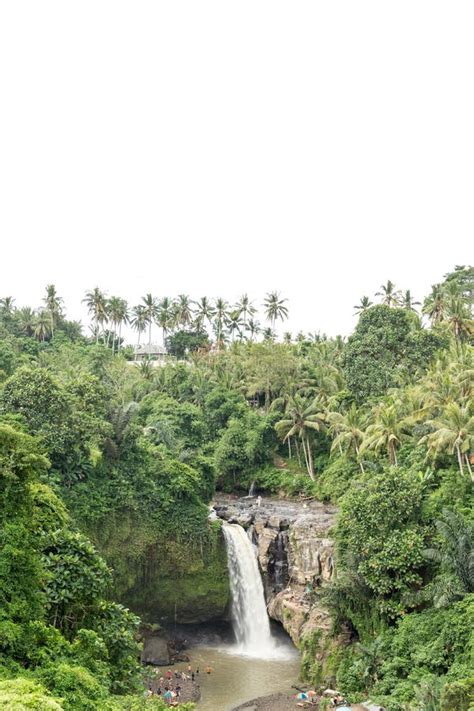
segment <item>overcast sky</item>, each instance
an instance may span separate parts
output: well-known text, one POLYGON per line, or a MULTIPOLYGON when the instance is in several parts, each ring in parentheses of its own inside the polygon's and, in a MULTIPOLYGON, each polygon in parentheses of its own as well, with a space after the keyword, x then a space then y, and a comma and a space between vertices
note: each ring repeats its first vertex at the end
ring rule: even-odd
POLYGON ((474 7, 473 1, 298 1, 259 0, 47 1, 4 0, 0 5, 0 296, 15 295, 18 304, 38 305, 46 283, 55 283, 71 318, 83 318, 82 292, 97 285, 134 303, 148 290, 157 295, 221 296, 231 301, 245 291, 260 302, 266 291, 277 289, 290 300, 289 329, 348 334, 354 326, 353 305, 389 278, 420 298, 456 264, 472 262, 474 171, 474 7))

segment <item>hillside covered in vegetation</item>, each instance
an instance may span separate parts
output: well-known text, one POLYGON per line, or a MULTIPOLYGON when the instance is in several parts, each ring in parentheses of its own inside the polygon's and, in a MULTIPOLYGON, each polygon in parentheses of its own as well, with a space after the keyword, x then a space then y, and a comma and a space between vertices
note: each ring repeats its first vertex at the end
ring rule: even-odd
POLYGON ((329 640, 315 635, 302 642, 302 674, 315 684, 335 684, 354 699, 372 697, 390 710, 467 711, 474 702, 474 558, 473 471, 474 461, 472 268, 458 267, 418 305, 408 290, 403 295, 388 281, 373 303, 365 296, 357 307, 359 321, 351 337, 331 339, 319 334, 287 334, 277 343, 275 324, 289 315, 285 299, 275 292, 264 299, 268 327, 262 331, 248 296, 232 307, 222 299, 155 299, 149 293, 136 308, 95 288, 85 295, 93 332, 85 337, 79 324, 67 320, 63 302, 50 284, 42 308, 17 307, 12 296, 0 301, 0 707, 38 709, 161 709, 161 700, 144 700, 137 639, 139 620, 199 622, 222 618, 229 600, 226 559, 218 523, 208 521, 208 506, 216 490, 246 493, 253 482, 261 492, 316 498, 338 504, 336 578, 318 594, 331 612, 334 627, 329 640), (166 364, 133 360, 134 348, 123 343, 122 326, 129 323, 152 343, 152 329, 160 328, 171 357, 166 364))

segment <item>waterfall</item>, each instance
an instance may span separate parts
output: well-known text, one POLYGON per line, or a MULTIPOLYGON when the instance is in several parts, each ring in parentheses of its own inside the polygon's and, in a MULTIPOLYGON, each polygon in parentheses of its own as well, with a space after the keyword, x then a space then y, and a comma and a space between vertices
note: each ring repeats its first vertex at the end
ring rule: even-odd
POLYGON ((222 529, 225 537, 227 552, 231 593, 231 607, 233 626, 237 642, 237 651, 247 656, 262 658, 274 657, 277 646, 272 638, 265 600, 263 586, 254 549, 245 531, 239 524, 225 524, 222 529))

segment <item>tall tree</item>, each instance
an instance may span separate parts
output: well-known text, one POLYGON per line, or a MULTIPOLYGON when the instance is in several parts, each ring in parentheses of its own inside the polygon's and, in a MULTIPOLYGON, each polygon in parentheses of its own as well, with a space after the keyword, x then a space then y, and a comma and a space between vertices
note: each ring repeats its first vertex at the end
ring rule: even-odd
POLYGON ((243 294, 238 301, 235 308, 240 311, 243 319, 244 328, 247 324, 248 319, 253 318, 257 311, 252 302, 247 294, 243 294))
POLYGON ((37 339, 43 342, 52 335, 51 332, 51 323, 50 316, 46 310, 40 310, 35 319, 34 334, 37 339))
POLYGON ((215 328, 217 345, 219 348, 222 343, 223 339, 223 328, 228 315, 228 305, 226 301, 221 298, 217 298, 215 302, 215 311, 214 324, 215 328))
POLYGON ((189 296, 183 294, 179 294, 174 304, 175 313, 176 317, 176 321, 181 327, 185 328, 189 327, 193 320, 193 303, 189 296))
POLYGON ((428 316, 433 326, 444 320, 446 309, 446 294, 442 284, 434 284, 430 295, 425 298, 422 309, 422 313, 428 316))
POLYGON ((281 298, 279 292, 276 291, 267 293, 264 300, 264 305, 266 318, 271 322, 271 329, 274 330, 276 321, 279 320, 283 321, 288 318, 288 309, 285 303, 289 300, 285 298, 281 298))
POLYGON ((241 312, 237 309, 235 309, 230 311, 227 317, 226 322, 227 327, 231 335, 232 342, 234 340, 236 332, 239 336, 239 338, 242 338, 242 330, 245 324, 241 317, 241 312))
POLYGON ((34 311, 29 307, 23 307, 17 311, 18 323, 19 328, 22 335, 29 336, 33 336, 35 331, 36 320, 36 316, 34 311))
POLYGON ((52 284, 46 285, 46 295, 42 302, 45 304, 46 309, 50 316, 51 328, 51 336, 54 337, 54 331, 57 320, 61 316, 63 299, 57 295, 56 287, 52 284))
POLYGON ((168 331, 172 328, 174 320, 173 303, 169 297, 163 297, 159 303, 158 306, 157 324, 162 330, 162 334, 163 344, 167 343, 166 342, 168 331))
POLYGON ((107 319, 107 300, 105 294, 97 286, 93 290, 87 291, 83 301, 86 305, 95 325, 96 343, 98 343, 99 337, 99 325, 104 324, 107 319))
POLYGON ((141 304, 133 307, 131 314, 131 324, 133 329, 137 331, 138 336, 137 341, 137 348, 139 347, 141 334, 146 330, 148 321, 147 314, 145 306, 141 304))
POLYGON ((200 298, 196 304, 195 317, 196 325, 199 331, 204 327, 206 320, 209 326, 211 326, 213 317, 215 313, 215 310, 209 298, 205 296, 200 298))
POLYGON ((283 419, 276 423, 275 429, 279 437, 285 442, 295 437, 301 444, 303 451, 307 471, 311 479, 315 479, 314 465, 312 449, 312 439, 315 432, 322 432, 325 428, 325 414, 321 410, 320 402, 316 399, 309 400, 297 394, 289 400, 284 417, 283 419))
POLYGON ((330 429, 334 437, 331 449, 333 452, 336 448, 340 451, 353 452, 363 473, 364 469, 360 456, 360 448, 364 438, 364 423, 359 411, 354 402, 349 409, 344 413, 336 411, 329 412, 327 417, 330 425, 330 429))
POLYGON ((368 296, 362 296, 359 304, 354 306, 355 313, 358 314, 364 313, 366 311, 373 305, 373 302, 371 302, 368 296))
POLYGON ((153 297, 151 293, 147 293, 145 297, 142 297, 142 301, 145 309, 146 316, 149 332, 149 348, 151 346, 152 325, 156 320, 158 313, 158 307, 157 300, 153 297))
POLYGON ((400 411, 396 404, 390 401, 386 401, 379 404, 373 412, 373 422, 367 427, 364 439, 359 449, 361 453, 367 450, 371 450, 378 452, 385 449, 390 463, 395 466, 398 466, 397 453, 398 448, 406 431, 407 424, 404 418, 400 416, 400 411))
POLYGON ((426 424, 430 426, 433 430, 430 434, 423 436, 418 443, 427 443, 429 452, 436 458, 440 453, 445 452, 451 455, 456 455, 460 472, 463 476, 465 464, 472 479, 473 475, 469 455, 474 448, 474 418, 470 404, 461 405, 454 402, 447 404, 439 416, 432 420, 428 420, 426 424))
POLYGON ((414 300, 411 294, 411 290, 406 290, 402 295, 400 301, 400 306, 407 310, 413 311, 417 312, 416 306, 420 306, 422 304, 419 302, 414 300))
POLYGON ((386 284, 381 286, 381 291, 374 295, 382 297, 381 303, 382 303, 390 307, 395 307, 399 305, 400 296, 400 292, 395 288, 395 284, 389 279, 386 284))
POLYGON ((128 306, 127 301, 119 297, 114 296, 109 299, 108 306, 108 310, 113 330, 114 330, 113 335, 112 349, 115 353, 115 342, 117 339, 118 345, 118 350, 120 349, 121 337, 121 331, 122 325, 129 322, 128 306))

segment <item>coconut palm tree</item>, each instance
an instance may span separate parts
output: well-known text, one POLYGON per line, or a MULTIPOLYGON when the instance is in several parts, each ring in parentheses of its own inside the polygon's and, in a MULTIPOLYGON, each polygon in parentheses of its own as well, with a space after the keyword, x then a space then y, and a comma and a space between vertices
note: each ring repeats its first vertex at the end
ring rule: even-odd
POLYGON ((246 330, 250 333, 250 339, 253 343, 254 338, 261 330, 260 323, 257 321, 253 319, 249 319, 249 320, 246 326, 246 330))
POLYGON ((168 332, 173 327, 174 318, 173 305, 172 300, 168 297, 163 297, 159 303, 158 308, 157 323, 162 330, 163 345, 165 345, 168 332))
POLYGON ((353 452, 359 463, 362 473, 364 473, 364 468, 360 456, 360 448, 365 436, 363 428, 364 424, 359 411, 354 403, 344 414, 337 411, 328 413, 327 418, 330 426, 330 430, 334 436, 331 451, 333 451, 337 448, 340 452, 353 452))
POLYGON ((138 335, 137 344, 137 348, 139 347, 141 334, 146 330, 148 322, 146 307, 142 305, 138 305, 132 308, 130 324, 131 323, 133 329, 137 331, 138 335))
POLYGON ((238 309, 234 309, 229 312, 227 316, 226 325, 231 335, 232 342, 234 340, 236 331, 238 333, 240 340, 242 337, 242 330, 245 325, 241 317, 241 313, 238 309))
POLYGON ((432 327, 444 320, 446 309, 446 294, 442 284, 434 284, 432 288, 431 294, 425 298, 421 312, 429 317, 432 327))
POLYGON ((400 293, 399 291, 395 289, 395 284, 389 279, 386 284, 381 286, 381 292, 376 292, 375 296, 382 296, 382 303, 390 307, 395 307, 399 305, 400 293))
POLYGON ((291 344, 292 342, 292 333, 288 331, 283 334, 283 342, 287 344, 291 344))
POLYGON ((404 418, 401 418, 397 404, 387 401, 380 404, 374 411, 374 421, 367 427, 364 439, 359 449, 360 454, 369 449, 378 452, 385 449, 387 453, 390 464, 398 467, 397 450, 407 429, 407 423, 404 418))
POLYGON ((112 347, 113 352, 115 352, 115 345, 116 337, 117 335, 118 346, 118 350, 120 349, 121 337, 121 332, 122 324, 129 323, 128 305, 126 301, 120 297, 111 297, 108 302, 108 310, 113 330, 114 328, 112 347))
POLYGON ((469 455, 474 448, 474 418, 470 404, 462 405, 451 401, 445 407, 438 417, 432 420, 428 420, 426 424, 432 427, 434 431, 419 440, 419 444, 427 443, 429 452, 435 459, 441 451, 452 455, 456 454, 460 473, 464 476, 464 469, 463 464, 465 464, 472 479, 474 480, 469 455))
POLYGON ((142 302, 145 309, 146 316, 149 333, 149 348, 151 346, 152 325, 156 320, 158 313, 158 308, 157 301, 155 297, 153 297, 151 293, 147 293, 145 297, 142 297, 142 302))
POLYGON ((449 298, 447 310, 448 311, 447 320, 453 333, 457 343, 467 338, 474 333, 474 323, 471 317, 469 308, 459 295, 451 295, 449 298))
POLYGON ((0 318, 6 325, 11 323, 16 309, 14 305, 15 300, 12 296, 8 296, 0 299, 0 318))
POLYGON ((36 319, 35 312, 31 308, 27 307, 23 307, 17 311, 18 324, 20 331, 20 333, 26 336, 33 336, 35 331, 36 319))
POLYGON ((195 315, 196 319, 196 325, 199 330, 203 327, 207 320, 209 326, 211 326, 213 317, 215 313, 215 310, 209 298, 205 296, 200 298, 196 305, 195 315))
POLYGON ((50 314, 51 328, 51 336, 54 337, 54 331, 56 322, 58 318, 62 313, 62 305, 63 299, 57 295, 56 288, 53 284, 46 285, 46 295, 42 302, 45 304, 46 310, 50 314))
POLYGON ((288 309, 284 304, 289 300, 285 298, 281 298, 279 292, 270 292, 266 294, 264 301, 265 314, 267 319, 271 324, 271 330, 274 331, 276 320, 280 319, 282 321, 288 318, 288 309))
POLYGON ((174 303, 175 316, 177 324, 181 325, 183 328, 187 328, 191 324, 193 320, 193 309, 192 307, 193 303, 187 295, 181 294, 180 293, 174 303))
POLYGON ((354 306, 355 314, 359 314, 359 315, 366 312, 373 304, 370 300, 368 296, 362 296, 359 304, 354 306))
POLYGON ((49 337, 51 336, 51 323, 50 316, 46 310, 42 310, 38 312, 35 321, 34 334, 37 339, 43 342, 49 337))
POLYGON ((214 326, 216 334, 216 339, 218 347, 219 347, 222 341, 223 331, 223 327, 225 323, 228 316, 228 305, 226 301, 220 297, 215 300, 215 307, 214 326))
POLYGON ((288 442, 292 438, 297 438, 303 450, 307 471, 311 479, 315 480, 314 464, 312 450, 312 438, 315 432, 322 432, 325 428, 325 415, 321 410, 319 401, 316 399, 308 400, 297 394, 289 400, 286 410, 284 418, 275 424, 275 428, 276 432, 283 442, 288 442))
POLYGON ((413 311, 417 312, 416 306, 420 306, 422 304, 419 302, 414 300, 411 294, 411 290, 407 290, 402 294, 399 305, 403 308, 407 310, 413 311))
POLYGON ((247 325, 247 320, 251 318, 255 315, 257 311, 253 304, 250 300, 247 294, 243 294, 238 301, 235 307, 241 314, 243 319, 244 327, 247 325))
POLYGON ((275 341, 276 335, 272 328, 268 327, 262 330, 262 332, 263 340, 268 343, 272 343, 275 341))
POLYGON ((93 290, 87 291, 84 299, 83 300, 87 307, 89 312, 93 319, 95 327, 96 343, 98 343, 99 337, 99 325, 103 325, 107 320, 107 300, 104 292, 102 292, 97 286, 93 290))

